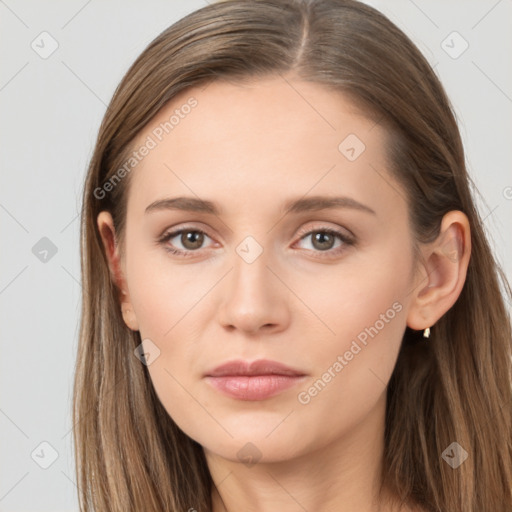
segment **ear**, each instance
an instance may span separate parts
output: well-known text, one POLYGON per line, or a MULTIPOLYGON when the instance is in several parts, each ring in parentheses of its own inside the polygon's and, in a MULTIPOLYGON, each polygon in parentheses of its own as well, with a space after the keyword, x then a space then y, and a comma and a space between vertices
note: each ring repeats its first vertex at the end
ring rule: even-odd
POLYGON ((128 289, 126 283, 125 274, 117 240, 113 220, 109 211, 103 211, 98 214, 97 221, 98 229, 101 237, 108 262, 111 278, 120 292, 119 300, 121 304, 122 313, 125 323, 130 329, 135 331, 139 330, 138 323, 132 306, 128 289))
POLYGON ((435 241, 426 245, 422 249, 423 260, 420 266, 412 299, 407 318, 407 324, 411 329, 422 330, 435 324, 453 305, 461 293, 465 280, 471 252, 471 241, 469 221, 466 215, 459 211, 449 211, 443 218, 440 229, 440 233, 435 241))

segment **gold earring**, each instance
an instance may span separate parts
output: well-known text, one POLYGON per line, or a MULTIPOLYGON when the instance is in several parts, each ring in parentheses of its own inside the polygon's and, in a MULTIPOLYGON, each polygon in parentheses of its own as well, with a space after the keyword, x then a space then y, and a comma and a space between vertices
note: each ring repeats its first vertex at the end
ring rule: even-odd
POLYGON ((430 328, 428 327, 424 330, 423 335, 424 338, 429 338, 430 334, 430 328))

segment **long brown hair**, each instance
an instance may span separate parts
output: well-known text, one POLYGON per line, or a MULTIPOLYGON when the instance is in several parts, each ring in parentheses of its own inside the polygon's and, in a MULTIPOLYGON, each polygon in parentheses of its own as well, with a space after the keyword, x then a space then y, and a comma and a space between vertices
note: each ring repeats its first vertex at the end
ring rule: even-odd
POLYGON ((472 185, 466 170, 463 147, 452 108, 442 86, 426 59, 402 31, 375 9, 353 0, 224 0, 191 13, 161 33, 134 62, 116 90, 103 119, 85 183, 81 223, 81 241, 83 296, 79 345, 74 386, 74 442, 81 511, 210 511, 212 482, 202 447, 179 429, 162 406, 152 386, 146 367, 134 357, 134 349, 141 343, 140 334, 127 328, 120 313, 119 291, 111 276, 96 222, 99 211, 110 210, 120 241, 123 235, 130 173, 105 194, 105 185, 124 164, 134 138, 169 100, 186 88, 217 79, 250 80, 293 72, 296 76, 346 94, 392 135, 389 150, 393 174, 406 189, 412 229, 418 244, 437 236, 444 213, 458 209, 468 216, 471 229, 472 252, 465 284, 456 304, 436 323, 429 343, 416 343, 418 333, 407 328, 387 393, 384 466, 381 480, 405 502, 432 511, 512 511, 512 340, 510 320, 502 297, 511 291, 488 245, 481 219, 472 198, 472 185), (452 468, 441 455, 455 441, 469 454, 460 467, 452 468))

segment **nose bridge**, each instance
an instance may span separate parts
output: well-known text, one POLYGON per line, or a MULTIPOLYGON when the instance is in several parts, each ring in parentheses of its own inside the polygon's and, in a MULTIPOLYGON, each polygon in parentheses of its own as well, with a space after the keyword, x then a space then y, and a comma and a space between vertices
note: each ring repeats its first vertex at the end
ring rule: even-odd
POLYGON ((232 274, 233 285, 237 290, 246 288, 251 289, 260 290, 268 289, 269 285, 268 281, 270 272, 267 267, 268 263, 272 259, 269 249, 262 246, 253 236, 248 236, 236 247, 233 264, 234 268, 232 274))
MULTIPOLYGON (((247 236, 238 245, 235 249, 235 254, 233 258, 233 263, 234 267, 231 278, 231 293, 237 296, 238 300, 244 301, 249 298, 252 298, 252 308, 257 305, 255 301, 259 301, 266 298, 267 293, 273 288, 273 283, 270 282, 273 276, 267 267, 273 258, 270 249, 262 245, 252 236, 247 236)), ((251 301, 245 307, 251 306, 251 301)))
POLYGON ((278 326, 284 323, 287 317, 285 291, 268 266, 272 267, 273 257, 271 249, 261 244, 252 236, 247 236, 236 246, 232 261, 233 270, 229 274, 226 286, 223 291, 222 303, 220 308, 221 322, 226 325, 237 327, 242 330, 254 331, 263 326, 268 325, 278 326))

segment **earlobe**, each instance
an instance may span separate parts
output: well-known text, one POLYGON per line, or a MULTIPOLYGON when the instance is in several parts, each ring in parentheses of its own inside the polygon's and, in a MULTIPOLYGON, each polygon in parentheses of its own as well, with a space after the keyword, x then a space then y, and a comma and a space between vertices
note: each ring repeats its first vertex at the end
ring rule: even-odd
POLYGON ((131 304, 127 303, 122 303, 122 312, 123 318, 127 327, 134 331, 138 331, 139 329, 137 320, 132 308, 131 309, 131 304))
POLYGON ((411 329, 422 330, 431 327, 451 308, 458 298, 462 290, 465 280, 471 252, 470 229, 469 222, 466 215, 459 211, 451 211, 444 216, 442 221, 439 235, 436 240, 423 248, 423 255, 424 259, 421 265, 421 272, 417 281, 407 319, 407 324, 411 329))
POLYGON ((97 225, 102 241, 108 263, 112 280, 120 292, 119 299, 122 315, 126 325, 132 330, 138 331, 138 323, 130 299, 122 269, 119 247, 116 241, 116 236, 114 224, 110 212, 103 211, 98 214, 97 225))

